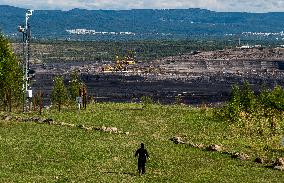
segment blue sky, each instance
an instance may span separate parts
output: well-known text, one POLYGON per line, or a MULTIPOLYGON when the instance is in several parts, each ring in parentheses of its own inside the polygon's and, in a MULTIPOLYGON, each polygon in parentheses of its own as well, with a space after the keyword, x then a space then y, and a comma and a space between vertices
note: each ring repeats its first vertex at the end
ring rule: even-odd
POLYGON ((46 9, 69 10, 74 8, 89 9, 139 9, 146 8, 154 9, 193 8, 201 8, 213 10, 218 11, 223 11, 254 12, 284 12, 284 0, 0 0, 0 5, 9 5, 26 8, 35 9, 46 9))

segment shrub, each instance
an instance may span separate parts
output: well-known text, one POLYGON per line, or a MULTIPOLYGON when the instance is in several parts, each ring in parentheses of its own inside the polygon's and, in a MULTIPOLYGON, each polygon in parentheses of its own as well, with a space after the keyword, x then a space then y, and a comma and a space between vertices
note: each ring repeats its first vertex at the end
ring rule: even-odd
POLYGON ((76 101, 76 98, 80 95, 79 92, 81 87, 82 89, 83 83, 80 79, 77 71, 73 71, 71 75, 71 80, 69 81, 69 85, 68 89, 71 99, 71 100, 76 101))
POLYGON ((23 93, 22 89, 23 79, 23 75, 22 70, 17 60, 16 56, 15 56, 7 39, 0 33, 0 89, 1 87, 0 94, 0 102, 4 105, 4 109, 7 110, 7 107, 10 112, 11 112, 13 103, 18 103, 22 101, 21 98, 23 93))
POLYGON ((277 134, 283 118, 284 102, 284 91, 280 86, 276 86, 272 91, 266 89, 262 90, 259 96, 256 96, 246 81, 242 87, 237 86, 233 86, 231 93, 231 97, 228 103, 223 107, 217 111, 217 115, 221 120, 229 121, 239 128, 243 132, 250 135, 255 134, 263 136, 273 135, 277 134))
POLYGON ((179 95, 175 96, 175 104, 180 105, 182 104, 183 98, 182 100, 182 95, 181 94, 177 94, 179 95))
POLYGON ((268 90, 262 92, 260 96, 260 102, 263 106, 267 108, 279 110, 283 111, 284 109, 284 90, 280 87, 282 86, 276 86, 271 92, 267 91, 268 90))
POLYGON ((145 107, 149 105, 149 104, 153 104, 154 103, 153 99, 149 96, 143 96, 141 97, 141 101, 143 105, 144 107, 145 105, 145 107))
POLYGON ((254 111, 254 110, 256 106, 256 99, 255 95, 248 82, 245 82, 243 86, 241 91, 240 92, 240 101, 241 109, 246 112, 250 112, 254 111))
POLYGON ((61 109, 61 106, 67 102, 68 101, 68 97, 67 90, 65 86, 63 81, 63 77, 57 76, 54 80, 54 84, 52 92, 51 97, 52 102, 56 104, 58 107, 58 111, 62 110, 61 109))

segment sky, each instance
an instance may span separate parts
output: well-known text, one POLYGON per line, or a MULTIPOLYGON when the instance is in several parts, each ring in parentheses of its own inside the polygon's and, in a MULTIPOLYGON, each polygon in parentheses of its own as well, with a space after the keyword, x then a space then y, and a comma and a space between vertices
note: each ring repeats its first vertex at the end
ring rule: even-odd
POLYGON ((0 0, 0 5, 10 5, 18 7, 39 10, 68 10, 76 8, 93 10, 100 9, 124 10, 125 9, 177 9, 198 8, 209 9, 209 10, 225 12, 284 12, 284 0, 0 0))

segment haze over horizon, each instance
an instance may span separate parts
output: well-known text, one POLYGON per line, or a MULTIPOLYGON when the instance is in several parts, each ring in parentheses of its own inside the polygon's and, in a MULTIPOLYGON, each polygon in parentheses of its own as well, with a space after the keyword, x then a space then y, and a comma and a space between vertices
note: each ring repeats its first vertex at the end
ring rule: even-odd
POLYGON ((132 0, 118 0, 114 2, 113 0, 63 0, 59 1, 55 0, 46 0, 48 1, 40 0, 35 1, 33 0, 0 0, 0 5, 7 5, 30 9, 41 10, 70 10, 76 8, 92 10, 104 9, 107 10, 117 10, 140 9, 176 9, 199 8, 206 9, 214 11, 225 12, 254 12, 258 13, 267 12, 284 12, 284 0, 259 0, 255 1, 241 0, 202 0, 204 1, 196 0, 176 0, 173 4, 173 1, 167 0, 138 0, 140 1, 132 0))

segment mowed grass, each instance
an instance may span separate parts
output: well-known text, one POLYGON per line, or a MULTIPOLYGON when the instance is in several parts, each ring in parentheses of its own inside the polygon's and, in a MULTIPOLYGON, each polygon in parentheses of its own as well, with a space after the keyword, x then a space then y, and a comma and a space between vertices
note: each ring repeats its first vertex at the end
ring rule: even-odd
POLYGON ((271 157, 284 155, 281 147, 274 148, 278 150, 276 155, 272 153, 260 150, 262 146, 266 146, 263 140, 251 139, 235 133, 228 124, 214 119, 212 110, 208 110, 181 106, 172 106, 150 105, 143 109, 141 104, 128 104, 100 103, 90 105, 86 111, 74 111, 66 109, 60 113, 54 110, 44 112, 44 116, 52 118, 56 121, 100 127, 100 126, 115 127, 126 132, 130 132, 130 135, 120 134, 111 134, 98 131, 86 131, 76 127, 64 127, 52 125, 31 123, 0 122, 0 182, 128 182, 251 182, 284 182, 284 172, 279 171, 256 164, 251 161, 242 161, 233 159, 229 156, 216 152, 209 152, 183 145, 177 145, 168 140, 176 134, 187 135, 187 140, 195 143, 212 144, 220 144, 233 151, 242 151, 252 155, 259 155, 271 157), (146 175, 140 177, 137 173, 136 160, 133 155, 141 142, 145 143, 151 159, 147 162, 146 175))

